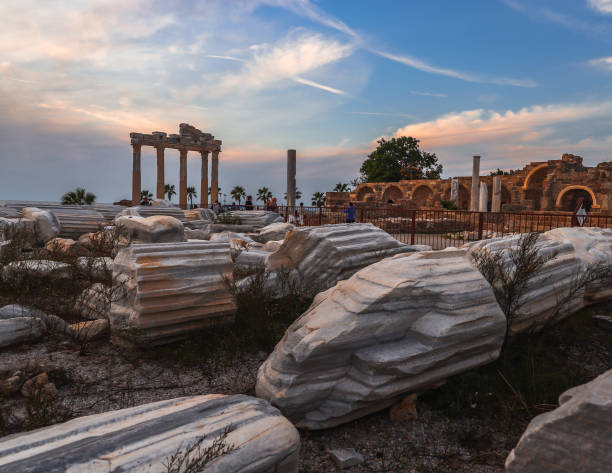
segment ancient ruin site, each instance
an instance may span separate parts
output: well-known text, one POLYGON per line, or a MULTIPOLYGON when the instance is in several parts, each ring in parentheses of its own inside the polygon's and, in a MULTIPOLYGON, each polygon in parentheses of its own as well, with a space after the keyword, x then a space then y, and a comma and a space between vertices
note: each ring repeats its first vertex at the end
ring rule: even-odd
POLYGON ((612 6, 611 0, 431 2, 302 0, 17 2, 1 1, 0 125, 0 473, 454 473, 608 473, 612 462, 612 106, 610 41, 612 6))

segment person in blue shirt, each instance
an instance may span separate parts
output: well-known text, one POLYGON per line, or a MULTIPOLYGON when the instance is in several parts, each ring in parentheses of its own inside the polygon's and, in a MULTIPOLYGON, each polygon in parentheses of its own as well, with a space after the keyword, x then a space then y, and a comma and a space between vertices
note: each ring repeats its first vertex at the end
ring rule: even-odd
POLYGON ((355 207, 354 207, 352 202, 349 202, 349 207, 346 209, 344 209, 344 213, 346 214, 346 223, 354 223, 355 221, 355 207))

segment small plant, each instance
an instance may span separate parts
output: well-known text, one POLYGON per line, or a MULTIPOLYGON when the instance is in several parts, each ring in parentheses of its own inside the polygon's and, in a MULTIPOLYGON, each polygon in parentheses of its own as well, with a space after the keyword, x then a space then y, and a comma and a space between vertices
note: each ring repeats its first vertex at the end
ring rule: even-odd
POLYGON ((449 200, 441 199, 440 202, 443 208, 447 209, 448 210, 456 210, 459 208, 454 200, 449 200))
POLYGON ((213 440, 212 444, 207 447, 203 448, 202 445, 207 436, 200 436, 196 441, 184 448, 180 446, 175 453, 165 459, 163 465, 165 473, 200 473, 209 464, 216 459, 232 452, 236 448, 232 445, 226 443, 227 437, 230 431, 230 427, 227 427, 218 437, 213 440))

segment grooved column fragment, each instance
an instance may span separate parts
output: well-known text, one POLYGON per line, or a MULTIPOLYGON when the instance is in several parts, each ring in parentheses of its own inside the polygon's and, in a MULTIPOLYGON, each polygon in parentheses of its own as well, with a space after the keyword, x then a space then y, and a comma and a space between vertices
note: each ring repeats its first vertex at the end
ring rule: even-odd
POLYGON ((200 208, 208 208, 208 151, 201 151, 202 162, 201 165, 201 175, 200 208))
POLYGON ((133 170, 132 193, 132 205, 139 205, 141 196, 141 144, 133 144, 133 170))
POLYGON ((155 149, 157 149, 157 179, 156 198, 163 200, 165 194, 164 190, 165 186, 165 178, 164 155, 164 146, 160 146, 155 149))
POLYGON ((187 208, 187 149, 180 149, 180 176, 179 199, 179 204, 180 208, 185 209, 187 208))
POLYGON ((501 212, 501 176, 493 176, 492 197, 492 212, 501 212))
POLYGON ((219 155, 219 151, 213 151, 212 154, 211 179, 211 202, 213 203, 218 200, 218 189, 219 191, 218 182, 218 175, 219 155))
POLYGON ((479 207, 479 176, 480 160, 480 156, 473 156, 473 168, 472 181, 471 192, 470 211, 478 211, 479 207))

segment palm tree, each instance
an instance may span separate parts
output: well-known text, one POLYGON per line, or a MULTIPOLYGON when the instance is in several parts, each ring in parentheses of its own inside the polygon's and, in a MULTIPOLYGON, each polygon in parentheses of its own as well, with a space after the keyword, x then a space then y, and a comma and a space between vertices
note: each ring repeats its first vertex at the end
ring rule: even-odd
POLYGON ((333 192, 349 192, 351 189, 349 184, 347 183, 340 183, 340 182, 336 184, 333 190, 333 192))
MULTIPOLYGON (((296 201, 300 200, 302 197, 302 193, 296 186, 296 190, 295 195, 296 201)), ((287 193, 285 192, 284 196, 284 200, 287 200, 287 193)))
POLYGON ((176 195, 175 186, 176 185, 173 185, 165 184, 164 190, 164 194, 168 196, 168 200, 171 201, 172 196, 175 195, 176 195))
POLYGON ((86 192, 85 188, 77 187, 75 191, 68 192, 62 196, 62 205, 90 205, 95 202, 96 198, 95 194, 86 192))
POLYGON ((195 188, 194 186, 190 186, 186 188, 187 197, 189 198, 191 208, 193 208, 193 198, 198 196, 195 188))
POLYGON ((151 200, 153 199, 153 195, 149 190, 145 189, 143 190, 141 190, 141 200, 142 202, 145 198, 150 201, 151 200))
POLYGON ((256 200, 260 200, 265 203, 265 202, 273 197, 273 196, 272 192, 265 186, 257 190, 257 196, 256 200))
MULTIPOLYGON (((208 195, 211 195, 211 189, 213 188, 209 187, 208 188, 208 195)), ((219 186, 218 191, 218 195, 221 194, 221 189, 219 186)))
POLYGON ((325 205, 325 203, 326 197, 324 193, 320 192, 315 192, 312 197, 312 205, 314 206, 321 207, 325 205))
POLYGON ((231 190, 230 194, 232 198, 237 200, 238 201, 238 205, 240 206, 241 198, 246 197, 246 193, 245 189, 241 186, 236 186, 231 190))

